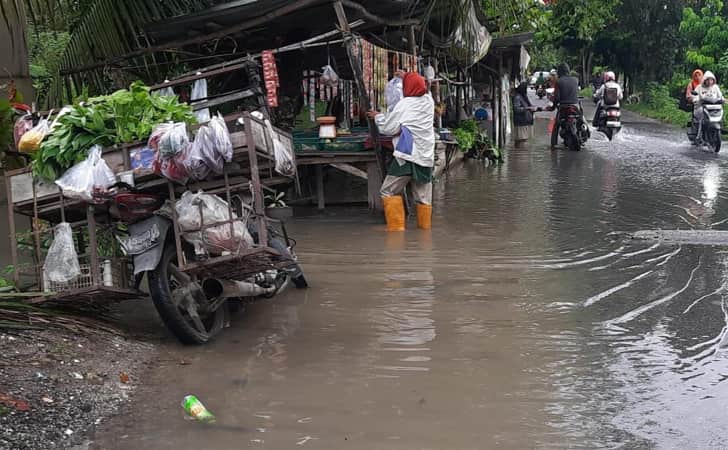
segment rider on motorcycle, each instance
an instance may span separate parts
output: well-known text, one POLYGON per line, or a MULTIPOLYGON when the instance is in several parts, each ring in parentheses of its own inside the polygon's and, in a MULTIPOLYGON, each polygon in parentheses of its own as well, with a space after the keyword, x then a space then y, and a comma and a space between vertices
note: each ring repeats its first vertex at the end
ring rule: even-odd
MULTIPOLYGON (((621 86, 616 81, 615 73, 611 71, 604 72, 604 84, 598 89, 594 95, 594 100, 598 102, 592 124, 596 127, 599 116, 604 105, 604 97, 607 89, 616 89, 617 95, 615 106, 620 107, 619 101, 623 100, 623 92, 621 86)), ((609 99, 613 102, 615 99, 609 99)))
MULTIPOLYGON (((553 98, 553 109, 557 110, 555 126, 553 128, 551 136, 551 150, 554 150, 558 142, 560 119, 560 111, 563 106, 579 105, 578 95, 579 89, 578 79, 570 75, 570 69, 567 63, 562 63, 557 70, 558 78, 556 82, 555 90, 553 98)), ((583 111, 580 110, 581 117, 579 121, 581 125, 583 119, 583 111)))
POLYGON ((693 117, 694 125, 693 129, 697 130, 699 124, 703 118, 703 110, 702 106, 705 101, 716 103, 723 100, 722 92, 716 82, 715 75, 710 71, 706 71, 703 77, 703 81, 701 85, 697 87, 694 91, 697 95, 692 95, 692 103, 695 105, 693 117))

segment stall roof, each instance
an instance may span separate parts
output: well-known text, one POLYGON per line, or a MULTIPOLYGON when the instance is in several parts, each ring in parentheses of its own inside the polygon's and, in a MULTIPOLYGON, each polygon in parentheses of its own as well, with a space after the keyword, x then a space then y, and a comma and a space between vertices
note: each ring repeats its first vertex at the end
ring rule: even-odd
POLYGON ((519 47, 531 43, 535 35, 535 32, 524 32, 522 33, 514 34, 501 37, 494 37, 494 38, 491 44, 491 49, 506 49, 515 47, 519 47))

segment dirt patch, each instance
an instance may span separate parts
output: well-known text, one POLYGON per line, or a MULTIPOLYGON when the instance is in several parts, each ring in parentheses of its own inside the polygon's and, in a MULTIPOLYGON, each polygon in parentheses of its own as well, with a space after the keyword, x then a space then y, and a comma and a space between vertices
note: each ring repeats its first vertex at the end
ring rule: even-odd
POLYGON ((155 345, 107 332, 95 332, 91 334, 75 334, 69 331, 43 330, 0 333, 0 449, 62 449, 74 447, 83 448, 90 433, 101 423, 116 412, 120 405, 126 401, 141 381, 146 368, 157 352, 155 345))

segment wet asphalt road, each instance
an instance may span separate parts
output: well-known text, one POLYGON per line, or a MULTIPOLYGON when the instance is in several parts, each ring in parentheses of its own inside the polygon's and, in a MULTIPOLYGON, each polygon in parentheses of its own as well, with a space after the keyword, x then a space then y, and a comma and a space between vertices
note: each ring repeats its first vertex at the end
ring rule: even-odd
POLYGON ((173 449, 294 448, 335 449, 726 448, 727 402, 728 259, 725 248, 631 240, 628 232, 655 229, 728 230, 728 157, 695 150, 680 131, 627 115, 623 132, 611 143, 596 135, 580 153, 548 150, 545 115, 540 115, 534 139, 523 149, 508 149, 506 163, 496 168, 469 161, 438 181, 435 192, 434 230, 428 234, 411 227, 405 234, 387 234, 377 218, 357 209, 332 209, 324 216, 298 217, 293 226, 303 266, 313 286, 307 291, 291 291, 271 302, 258 303, 239 316, 219 340, 203 348, 181 348, 168 338, 165 355, 128 411, 102 428, 92 449, 173 449), (193 392, 218 416, 217 424, 208 426, 184 420, 179 401, 193 392))

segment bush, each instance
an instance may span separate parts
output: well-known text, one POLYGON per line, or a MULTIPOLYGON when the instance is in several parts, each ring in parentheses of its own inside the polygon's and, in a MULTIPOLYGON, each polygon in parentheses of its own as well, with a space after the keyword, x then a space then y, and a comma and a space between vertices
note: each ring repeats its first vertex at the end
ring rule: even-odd
POLYGON ((670 89, 668 85, 651 82, 647 85, 642 97, 642 103, 627 105, 627 108, 642 115, 682 127, 690 120, 690 113, 683 111, 678 108, 679 100, 670 95, 670 89))

